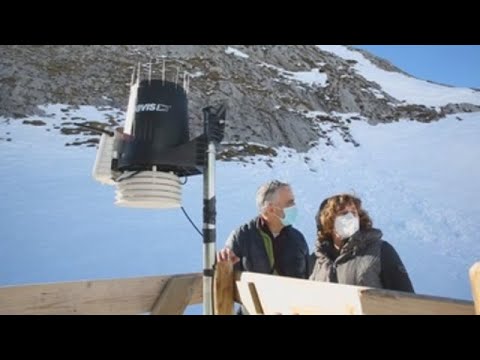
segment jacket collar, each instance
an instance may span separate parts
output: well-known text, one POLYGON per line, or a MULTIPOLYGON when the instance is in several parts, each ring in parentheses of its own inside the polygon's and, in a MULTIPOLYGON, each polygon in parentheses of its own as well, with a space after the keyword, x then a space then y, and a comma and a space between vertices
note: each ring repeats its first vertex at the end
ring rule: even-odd
MULTIPOLYGON (((260 216, 258 216, 255 220, 256 228, 266 233, 273 239, 274 239, 274 237, 269 228, 265 220, 260 216)), ((284 226, 280 232, 278 236, 279 236, 287 231, 291 228, 291 225, 287 226, 284 226)))
POLYGON ((351 237, 347 239, 337 258, 338 251, 334 247, 332 239, 320 242, 317 239, 315 253, 319 259, 327 258, 333 261, 338 259, 347 257, 349 258, 357 255, 360 251, 364 249, 374 242, 381 240, 383 235, 380 229, 371 228, 366 230, 360 230, 351 237))

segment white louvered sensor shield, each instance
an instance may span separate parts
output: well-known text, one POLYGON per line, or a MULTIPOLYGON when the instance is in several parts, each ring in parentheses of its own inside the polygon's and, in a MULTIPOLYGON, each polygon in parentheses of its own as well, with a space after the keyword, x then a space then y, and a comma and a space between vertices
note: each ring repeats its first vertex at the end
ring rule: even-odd
POLYGON ((177 208, 181 207, 181 187, 180 180, 176 174, 153 171, 143 171, 130 177, 124 173, 124 179, 117 182, 116 200, 115 204, 122 207, 145 208, 177 208))
POLYGON ((115 183, 112 177, 111 165, 114 142, 114 137, 106 134, 102 134, 100 140, 99 147, 97 151, 95 163, 93 169, 92 174, 95 180, 103 184, 110 185, 114 185, 115 183))

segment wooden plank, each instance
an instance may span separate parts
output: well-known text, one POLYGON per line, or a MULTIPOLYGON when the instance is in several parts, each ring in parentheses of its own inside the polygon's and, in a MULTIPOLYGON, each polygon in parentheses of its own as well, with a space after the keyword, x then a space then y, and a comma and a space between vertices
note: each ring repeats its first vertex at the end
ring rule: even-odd
POLYGON ((470 269, 469 272, 470 278, 473 297, 474 302, 475 306, 475 311, 476 315, 480 315, 480 262, 476 262, 470 269))
POLYGON ((189 304, 194 293, 195 289, 202 286, 202 277, 170 277, 161 290, 157 299, 152 307, 151 315, 181 315, 189 304))
MULTIPOLYGON (((162 288, 171 276, 153 276, 149 277, 69 282, 0 287, 0 314, 138 314, 150 311, 162 288)), ((201 281, 197 283, 191 298, 190 304, 202 303, 201 273, 194 274, 174 275, 176 277, 197 278, 201 281)))
POLYGON ((362 313, 368 315, 474 315, 474 307, 473 302, 469 301, 458 300, 439 297, 412 294, 403 292, 390 291, 379 289, 368 289, 360 291, 360 299, 362 306, 362 313))
POLYGON ((219 315, 233 315, 234 311, 234 287, 235 289, 233 266, 229 260, 225 262, 218 262, 216 265, 214 277, 214 314, 219 315))
POLYGON ((358 291, 359 287, 335 284, 283 277, 245 272, 239 275, 239 280, 236 282, 241 301, 250 313, 257 311, 254 299, 253 300, 247 283, 253 283, 263 311, 266 315, 281 314, 361 314, 361 309, 358 291))
POLYGON ((241 273, 237 282, 241 302, 247 300, 244 304, 249 312, 256 311, 255 302, 248 290, 248 284, 253 282, 264 314, 340 314, 351 315, 370 314, 446 314, 464 315, 474 314, 474 307, 473 302, 468 301, 421 295, 377 289, 339 284, 319 282, 261 274, 249 273, 241 273))

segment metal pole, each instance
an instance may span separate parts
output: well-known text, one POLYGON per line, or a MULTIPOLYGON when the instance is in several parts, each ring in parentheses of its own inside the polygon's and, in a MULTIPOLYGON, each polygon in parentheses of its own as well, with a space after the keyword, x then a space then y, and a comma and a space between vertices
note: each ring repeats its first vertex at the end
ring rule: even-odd
POLYGON ((203 275, 203 315, 213 315, 213 276, 214 272, 213 267, 215 262, 216 248, 215 250, 216 234, 216 211, 215 188, 215 169, 216 151, 214 142, 208 137, 209 131, 209 121, 210 108, 204 109, 204 130, 207 135, 208 147, 206 157, 206 162, 203 173, 204 181, 203 228, 203 244, 204 242, 203 253, 204 266, 203 275))

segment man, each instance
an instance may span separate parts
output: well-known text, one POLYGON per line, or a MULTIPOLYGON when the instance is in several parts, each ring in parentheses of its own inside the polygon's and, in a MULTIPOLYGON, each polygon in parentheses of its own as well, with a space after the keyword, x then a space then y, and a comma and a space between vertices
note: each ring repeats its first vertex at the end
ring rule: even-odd
POLYGON ((216 261, 232 261, 235 265, 235 270, 278 275, 300 278, 309 278, 309 255, 308 246, 302 233, 292 226, 295 220, 297 213, 294 196, 289 184, 275 180, 261 186, 257 191, 256 200, 259 215, 249 222, 241 226, 232 232, 227 240, 225 248, 218 253, 216 261))

